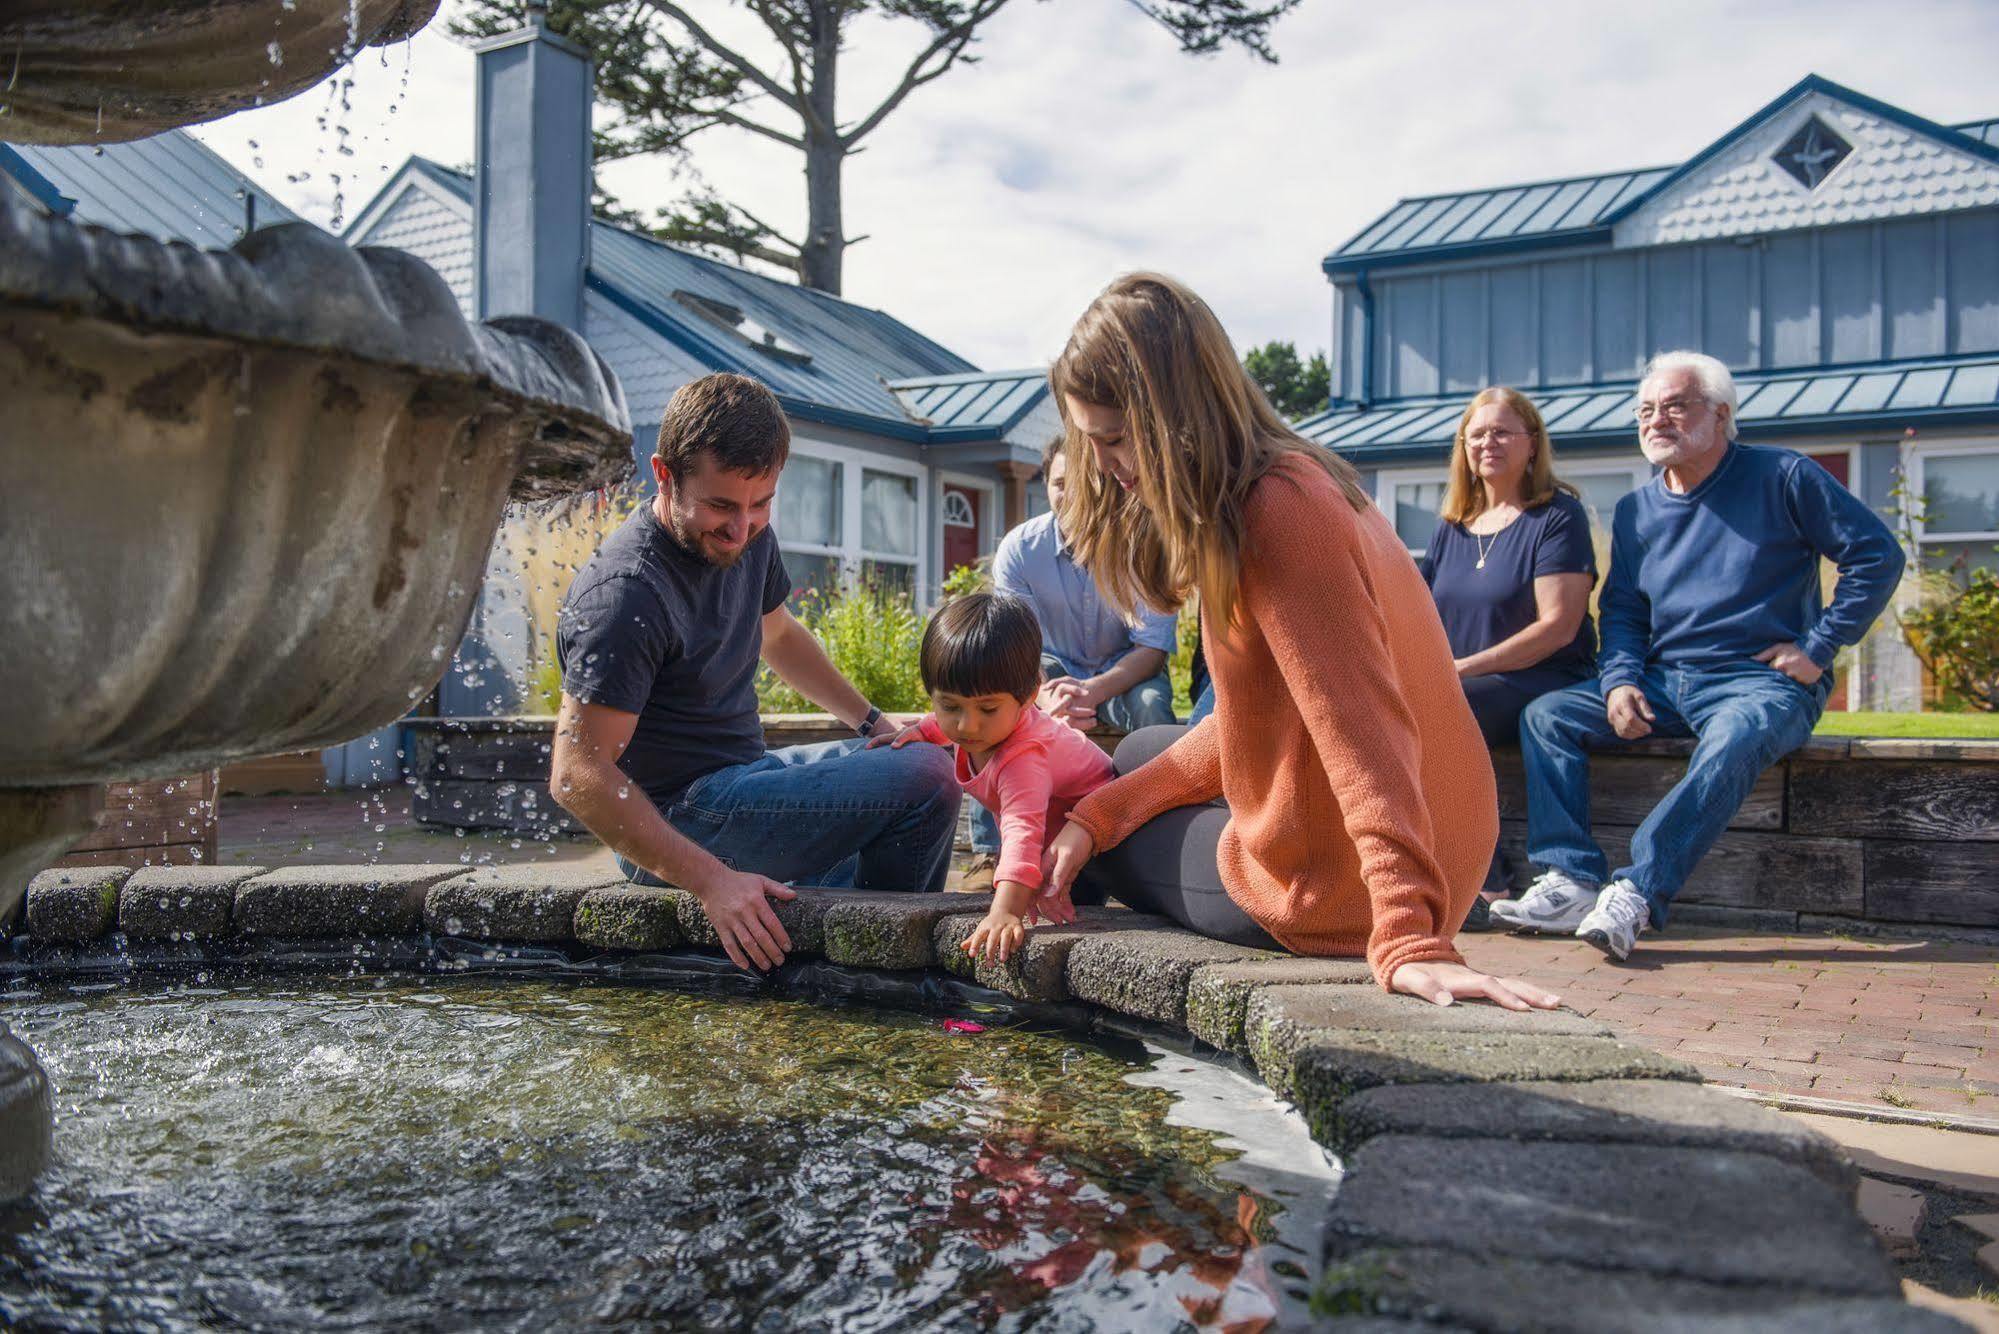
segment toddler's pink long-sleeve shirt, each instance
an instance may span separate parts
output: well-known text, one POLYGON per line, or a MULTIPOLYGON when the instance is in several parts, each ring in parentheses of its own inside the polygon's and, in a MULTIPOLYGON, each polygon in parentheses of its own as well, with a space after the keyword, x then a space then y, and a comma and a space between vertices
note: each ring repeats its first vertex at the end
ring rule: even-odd
POLYGON ((1030 705, 1023 711, 1013 732, 990 753, 983 768, 975 774, 964 751, 949 741, 932 715, 921 720, 921 736, 933 743, 954 746, 956 777, 962 788, 995 813, 1002 847, 994 880, 1019 882, 1037 890, 1042 885, 1041 859, 1044 842, 1051 830, 1058 832, 1073 805, 1115 777, 1110 758, 1089 738, 1030 705))

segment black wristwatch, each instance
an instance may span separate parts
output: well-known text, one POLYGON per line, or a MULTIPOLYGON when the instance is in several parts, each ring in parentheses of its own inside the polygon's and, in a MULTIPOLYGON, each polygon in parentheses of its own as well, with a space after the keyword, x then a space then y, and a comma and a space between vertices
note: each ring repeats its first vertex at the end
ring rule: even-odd
POLYGON ((883 716, 881 711, 878 707, 870 706, 868 713, 854 728, 858 736, 865 738, 871 737, 875 726, 883 716))

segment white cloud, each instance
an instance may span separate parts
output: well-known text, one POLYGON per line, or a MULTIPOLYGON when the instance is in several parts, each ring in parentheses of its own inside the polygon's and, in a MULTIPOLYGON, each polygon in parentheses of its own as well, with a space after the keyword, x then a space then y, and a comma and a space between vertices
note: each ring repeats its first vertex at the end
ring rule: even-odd
MULTIPOLYGON (((1318 260, 1401 196, 1674 162, 1699 150, 1805 74, 1814 72, 1941 122, 1999 115, 1990 58, 1999 45, 1999 7, 1973 0, 1884 8, 1861 0, 1656 5, 1577 0, 1507 5, 1411 0, 1370 7, 1308 0, 1274 34, 1282 64, 1270 69, 1237 52, 1191 60, 1140 13, 1113 0, 1021 0, 989 28, 980 62, 915 93, 847 166, 847 229, 871 238, 847 252, 847 297, 888 311, 984 366, 1034 364, 1053 356, 1075 316, 1107 279, 1131 267, 1159 268, 1185 279, 1212 302, 1241 346, 1281 337, 1312 349, 1328 343, 1329 303, 1318 260)), ((350 112, 320 127, 337 85, 203 128, 200 136, 308 217, 329 221, 338 172, 348 219, 408 153, 460 164, 472 156, 472 57, 436 25, 407 45, 366 54, 348 71, 350 112)), ((717 131, 695 158, 709 179, 780 225, 803 216, 799 162, 779 146, 717 131)), ((845 115, 859 115, 914 48, 901 30, 876 22, 856 31, 842 72, 845 115)), ((632 206, 665 204, 681 187, 656 163, 609 166, 604 179, 632 206)))

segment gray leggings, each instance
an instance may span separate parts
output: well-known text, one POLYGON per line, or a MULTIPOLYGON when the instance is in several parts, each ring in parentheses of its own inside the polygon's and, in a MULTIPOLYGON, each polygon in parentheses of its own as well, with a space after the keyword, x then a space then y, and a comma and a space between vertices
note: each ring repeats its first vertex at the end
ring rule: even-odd
MULTIPOLYGON (((1079 876, 1073 891, 1074 902, 1099 905, 1111 896, 1135 910, 1159 914, 1199 934, 1233 944, 1273 950, 1284 949, 1230 898, 1219 877, 1217 856, 1220 837, 1231 816, 1224 802, 1214 802, 1169 810, 1151 820, 1115 848, 1092 859, 1079 876)), ((1162 725, 1140 729, 1123 739, 1114 756, 1114 766, 1121 776, 1148 762, 1185 734, 1187 727, 1162 725)))

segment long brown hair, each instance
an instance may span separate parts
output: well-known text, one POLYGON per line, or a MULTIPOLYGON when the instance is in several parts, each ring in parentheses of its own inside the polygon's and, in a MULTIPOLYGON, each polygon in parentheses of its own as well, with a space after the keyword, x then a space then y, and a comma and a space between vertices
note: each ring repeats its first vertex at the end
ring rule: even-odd
POLYGON ((1238 361, 1223 327, 1205 302, 1176 280, 1140 271, 1113 281, 1082 314, 1049 377, 1065 422, 1070 475, 1058 521, 1075 559, 1090 571, 1108 603, 1129 620, 1141 604, 1160 611, 1176 610, 1197 590, 1215 631, 1225 635, 1233 624, 1249 494, 1258 480, 1285 456, 1302 456, 1325 470, 1357 511, 1371 503, 1350 463, 1292 431, 1238 361), (1068 417, 1067 398, 1121 412, 1135 458, 1136 487, 1129 495, 1091 463, 1087 442, 1068 417))
POLYGON ((1554 470, 1554 450, 1543 419, 1534 403, 1519 391, 1509 387, 1489 387, 1476 393, 1461 414, 1455 434, 1448 485, 1440 511, 1441 518, 1454 523, 1468 523, 1488 507, 1485 487, 1471 469, 1466 444, 1469 423, 1479 408, 1495 402, 1506 406, 1522 421, 1533 444, 1523 488, 1522 510, 1533 509, 1550 502, 1559 491, 1578 496, 1577 489, 1557 479, 1554 470))

